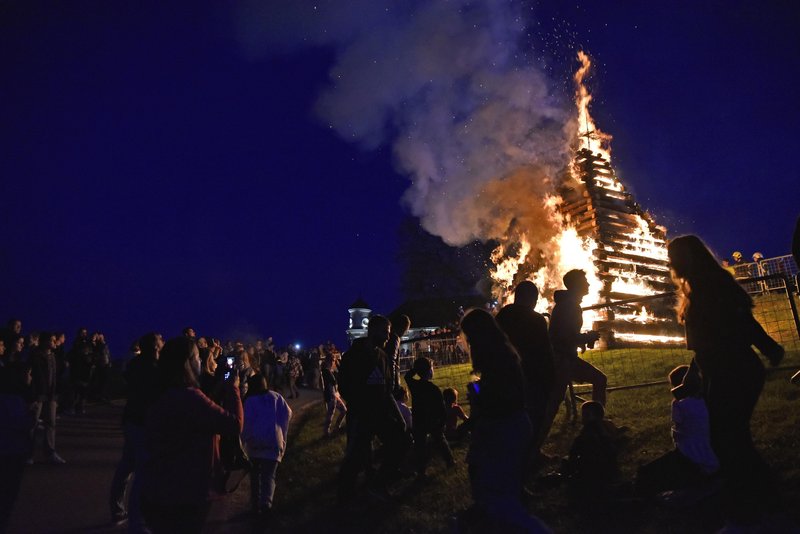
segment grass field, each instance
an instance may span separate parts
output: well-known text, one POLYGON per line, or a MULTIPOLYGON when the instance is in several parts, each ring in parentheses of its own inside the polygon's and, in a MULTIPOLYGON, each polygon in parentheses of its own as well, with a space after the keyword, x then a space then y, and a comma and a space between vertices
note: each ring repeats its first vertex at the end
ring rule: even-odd
MULTIPOLYGON (((428 471, 433 478, 421 486, 403 482, 392 490, 397 495, 393 502, 376 501, 359 490, 355 505, 346 510, 340 509, 335 502, 336 474, 343 455, 345 440, 342 434, 327 439, 322 437, 323 408, 316 406, 303 413, 294 424, 288 451, 278 473, 274 530, 283 532, 447 532, 451 515, 468 507, 470 496, 464 459, 467 444, 455 445, 454 451, 458 464, 454 469, 445 470, 443 462, 434 458, 428 471)), ((670 510, 648 503, 619 503, 600 516, 587 517, 583 509, 570 507, 563 487, 534 487, 534 493, 525 505, 557 532, 591 532, 696 533, 713 531, 721 527, 717 503, 712 499, 690 509, 670 510)), ((773 371, 770 375, 753 419, 753 430, 757 446, 777 474, 789 521, 800 524, 800 464, 797 460, 800 437, 797 413, 800 406, 800 389, 788 383, 789 371, 773 371)), ((672 448, 670 436, 670 394, 665 386, 649 387, 611 392, 606 409, 616 424, 630 427, 620 458, 625 478, 631 479, 637 466, 657 457, 672 448)), ((566 420, 562 409, 544 451, 551 455, 565 455, 578 429, 576 425, 566 420)), ((458 370, 439 369, 439 385, 464 384, 469 375, 468 366, 459 366, 458 370)))

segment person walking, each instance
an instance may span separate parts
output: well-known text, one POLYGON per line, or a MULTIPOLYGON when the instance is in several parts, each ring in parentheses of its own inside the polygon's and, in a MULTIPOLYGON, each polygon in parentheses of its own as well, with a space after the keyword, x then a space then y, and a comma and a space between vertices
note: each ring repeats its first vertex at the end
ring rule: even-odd
POLYGON ((117 465, 110 489, 109 504, 113 524, 121 524, 127 519, 130 532, 145 532, 144 521, 141 511, 141 473, 147 457, 145 439, 145 423, 147 411, 158 395, 159 378, 157 365, 159 351, 162 344, 160 334, 150 333, 141 337, 138 342, 140 353, 129 362, 124 373, 126 385, 127 399, 122 418, 124 443, 121 457, 117 465))
POLYGON ((524 408, 525 386, 520 358, 506 336, 490 313, 481 309, 474 309, 466 313, 461 322, 461 328, 468 344, 474 371, 480 374, 480 380, 473 383, 471 422, 473 422, 470 446, 467 456, 471 491, 474 502, 473 507, 459 517, 459 523, 482 522, 484 527, 477 530, 499 531, 549 532, 548 528, 537 518, 527 513, 520 500, 522 494, 524 467, 533 435, 530 422, 524 408))
MULTIPOLYGON (((31 356, 32 382, 34 402, 33 411, 32 445, 35 445, 35 435, 40 416, 45 427, 45 440, 44 447, 49 463, 60 465, 67 462, 57 454, 55 445, 56 429, 57 390, 56 375, 57 370, 54 352, 56 345, 56 339, 54 335, 42 332, 40 336, 40 344, 31 356)), ((34 450, 32 449, 28 463, 32 464, 34 460, 34 450)))
POLYGON ((765 343, 765 332, 752 316, 753 300, 729 273, 720 266, 706 246, 696 235, 685 235, 670 241, 667 250, 672 273, 679 290, 678 317, 685 324, 687 348, 695 353, 688 373, 699 373, 702 379, 703 393, 708 408, 711 445, 718 457, 724 482, 724 512, 731 528, 757 524, 770 503, 776 501, 768 467, 755 448, 750 427, 750 419, 765 383, 765 369, 751 346, 757 345, 774 366, 783 358, 783 349, 775 342, 765 343))
POLYGON ((547 404, 554 386, 555 372, 553 357, 546 318, 534 310, 538 297, 538 290, 532 281, 523 281, 515 288, 514 303, 504 306, 496 316, 497 322, 508 337, 520 356, 524 375, 526 388, 525 406, 534 431, 534 452, 538 458, 541 442, 545 439, 542 433, 547 404))
POLYGON ((276 483, 277 468, 283 457, 287 443, 288 425, 292 415, 292 410, 280 394, 269 390, 266 378, 259 373, 249 379, 248 395, 244 404, 244 424, 241 437, 245 449, 253 465, 250 474, 251 496, 251 505, 253 513, 263 522, 268 522, 271 513, 276 483))
POLYGON ((339 501, 345 503, 353 498, 359 472, 370 464, 372 437, 377 436, 383 444, 383 459, 379 473, 372 485, 373 492, 384 498, 388 493, 387 485, 398 476, 400 464, 410 445, 405 429, 405 424, 392 395, 393 384, 391 363, 383 349, 390 337, 390 323, 384 316, 373 315, 369 321, 367 338, 355 339, 351 348, 343 355, 339 375, 339 389, 348 407, 347 423, 347 445, 339 476, 339 501))

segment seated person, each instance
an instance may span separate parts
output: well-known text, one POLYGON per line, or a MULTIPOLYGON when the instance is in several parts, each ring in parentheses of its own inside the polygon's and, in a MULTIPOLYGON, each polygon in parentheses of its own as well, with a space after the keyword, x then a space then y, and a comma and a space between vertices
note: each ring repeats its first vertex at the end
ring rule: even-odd
POLYGON ((692 487, 698 488, 709 481, 709 477, 719 469, 719 462, 710 444, 709 417, 705 402, 701 396, 701 380, 695 372, 689 372, 690 367, 685 364, 674 369, 669 375, 671 390, 674 398, 672 402, 672 436, 675 448, 659 458, 640 467, 637 472, 636 489, 641 494, 649 496, 669 490, 680 490, 692 487))

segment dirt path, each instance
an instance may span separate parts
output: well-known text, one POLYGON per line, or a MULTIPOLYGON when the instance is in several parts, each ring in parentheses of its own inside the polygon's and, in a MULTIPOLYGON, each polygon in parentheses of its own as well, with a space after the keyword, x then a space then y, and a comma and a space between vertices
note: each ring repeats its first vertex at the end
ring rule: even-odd
MULTIPOLYGON (((121 414, 124 401, 116 401, 110 404, 95 405, 87 407, 88 415, 80 417, 61 416, 57 423, 56 445, 60 455, 67 461, 67 465, 57 466, 44 463, 41 443, 37 443, 37 462, 26 469, 9 528, 9 533, 50 533, 79 532, 86 533, 123 532, 124 528, 111 526, 108 502, 108 493, 116 464, 120 457, 123 439, 120 426, 121 414)), ((246 510, 247 499, 239 495, 245 489, 245 483, 234 495, 213 504, 207 531, 212 532, 224 530, 230 532, 230 528, 222 528, 228 519, 246 510)), ((293 411, 298 413, 321 400, 321 392, 302 389, 298 399, 288 399, 293 411)))

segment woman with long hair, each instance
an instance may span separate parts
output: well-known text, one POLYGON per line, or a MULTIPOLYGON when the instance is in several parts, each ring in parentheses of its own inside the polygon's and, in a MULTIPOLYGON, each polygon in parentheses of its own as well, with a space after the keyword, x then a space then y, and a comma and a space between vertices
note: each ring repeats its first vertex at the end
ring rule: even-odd
POLYGON ((461 517, 460 521, 482 520, 497 528, 513 527, 528 532, 550 532, 538 519, 528 514, 520 502, 525 462, 533 438, 531 425, 524 409, 524 381, 520 358, 492 315, 482 309, 472 309, 461 320, 461 329, 469 348, 474 371, 481 379, 470 385, 472 436, 467 460, 474 507, 461 517))
POLYGON ((719 458, 725 482, 724 488, 727 520, 737 523, 750 523, 758 520, 764 499, 770 495, 769 471, 754 446, 750 428, 750 419, 765 382, 765 368, 752 348, 754 344, 776 365, 783 356, 783 349, 768 336, 752 316, 753 300, 728 272, 723 268, 701 240, 692 234, 673 239, 668 245, 668 255, 673 276, 679 288, 678 315, 686 330, 687 348, 693 351, 692 370, 701 374, 704 396, 708 407, 711 444, 719 458))
POLYGON ((146 422, 146 437, 149 455, 143 471, 142 506, 148 527, 154 532, 201 532, 209 507, 209 496, 215 459, 216 435, 221 434, 237 436, 242 430, 243 412, 236 373, 232 373, 224 385, 223 408, 212 401, 198 387, 197 379, 200 372, 199 351, 193 339, 182 336, 170 340, 162 347, 159 358, 160 394, 148 412, 146 422))

